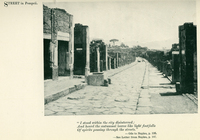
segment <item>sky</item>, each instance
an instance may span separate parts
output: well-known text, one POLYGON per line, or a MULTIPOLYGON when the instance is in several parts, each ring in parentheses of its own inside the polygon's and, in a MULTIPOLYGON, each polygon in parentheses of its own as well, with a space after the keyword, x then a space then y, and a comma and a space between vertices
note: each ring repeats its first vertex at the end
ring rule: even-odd
POLYGON ((58 8, 65 9, 69 14, 73 15, 74 20, 74 24, 77 23, 90 26, 89 27, 90 40, 95 39, 101 39, 108 44, 111 39, 116 39, 120 40, 114 44, 120 45, 122 42, 130 47, 138 45, 152 49, 170 49, 174 43, 178 43, 178 26, 182 25, 187 22, 193 22, 194 25, 196 25, 196 5, 195 1, 188 1, 156 1, 152 2, 148 1, 140 1, 108 2, 68 2, 62 3, 58 2, 54 3, 43 3, 50 8, 58 8))

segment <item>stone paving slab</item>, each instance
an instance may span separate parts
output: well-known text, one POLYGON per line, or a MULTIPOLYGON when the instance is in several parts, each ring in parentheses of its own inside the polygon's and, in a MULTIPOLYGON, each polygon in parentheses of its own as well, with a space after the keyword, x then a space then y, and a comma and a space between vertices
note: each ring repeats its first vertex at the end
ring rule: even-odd
MULTIPOLYGON (((85 83, 85 79, 84 76, 82 76, 74 75, 74 78, 70 79, 69 77, 62 77, 64 76, 57 78, 59 79, 54 81, 52 80, 45 80, 44 83, 44 104, 46 104, 50 102, 54 101, 71 93, 84 88, 84 87, 88 85, 85 83)), ((127 69, 128 69, 137 64, 137 61, 136 61, 132 63, 128 65, 127 65, 114 69, 109 70, 104 72, 105 76, 105 78, 111 77, 127 69)))
POLYGON ((152 111, 151 107, 147 106, 139 106, 136 111, 136 114, 153 114, 152 111))
POLYGON ((185 96, 176 93, 174 86, 175 85, 171 85, 170 81, 155 69, 151 64, 145 65, 149 62, 141 62, 134 66, 126 69, 112 76, 112 80, 111 84, 107 87, 99 86, 87 86, 83 89, 75 92, 50 103, 45 106, 45 115, 48 116, 71 115, 117 115, 152 114, 180 114, 197 113, 198 107, 190 99, 185 96))
POLYGON ((149 72, 149 94, 151 95, 151 99, 152 107, 151 106, 152 112, 150 113, 157 114, 182 114, 193 113, 197 113, 198 109, 198 107, 189 99, 180 94, 177 94, 176 92, 175 85, 172 85, 170 80, 162 75, 156 68, 150 65, 149 72))
POLYGON ((112 76, 112 82, 108 87, 100 86, 86 86, 84 89, 74 92, 53 102, 51 102, 45 105, 45 110, 50 110, 49 112, 45 112, 46 114, 44 115, 59 115, 65 115, 63 114, 70 115, 108 115, 131 114, 135 114, 135 112, 137 105, 141 86, 145 69, 145 64, 146 63, 142 62, 136 65, 132 65, 132 67, 128 67, 123 71, 119 72, 115 75, 112 76))

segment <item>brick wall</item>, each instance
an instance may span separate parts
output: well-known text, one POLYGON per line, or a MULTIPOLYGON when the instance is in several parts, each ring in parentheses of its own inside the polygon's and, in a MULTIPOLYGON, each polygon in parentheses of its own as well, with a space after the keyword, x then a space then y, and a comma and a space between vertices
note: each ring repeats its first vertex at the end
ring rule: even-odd
MULTIPOLYGON (((71 19, 72 18, 70 14, 69 14, 63 9, 53 8, 53 9, 55 12, 55 27, 56 31, 62 31, 60 32, 70 33, 71 19)), ((51 33, 51 8, 46 7, 48 6, 43 5, 43 32, 49 34, 51 33)))

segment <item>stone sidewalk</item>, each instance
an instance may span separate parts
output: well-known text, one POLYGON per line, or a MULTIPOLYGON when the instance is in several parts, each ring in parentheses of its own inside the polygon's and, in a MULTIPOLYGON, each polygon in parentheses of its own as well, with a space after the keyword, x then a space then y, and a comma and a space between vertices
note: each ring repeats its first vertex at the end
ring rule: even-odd
POLYGON ((75 78, 71 79, 68 77, 59 77, 58 80, 52 81, 54 80, 45 80, 44 83, 44 104, 46 104, 53 101, 58 99, 71 93, 77 90, 79 90, 85 87, 86 85, 86 83, 84 83, 84 79, 75 78))
POLYGON ((163 76, 161 72, 160 72, 154 67, 149 63, 148 62, 147 74, 143 83, 142 88, 140 95, 136 112, 136 114, 178 114, 197 113, 198 111, 198 106, 192 101, 184 94, 176 93, 175 85, 171 84, 171 81, 167 78, 163 76))
MULTIPOLYGON (((85 83, 85 79, 84 76, 73 76, 77 78, 73 78, 71 79, 68 77, 59 77, 59 79, 55 81, 51 80, 45 80, 44 83, 44 104, 46 104, 50 102, 54 101, 71 93, 78 90, 83 89, 86 85, 87 87, 87 83, 85 83)), ((111 77, 127 69, 128 69, 137 64, 137 58, 136 61, 130 64, 128 64, 124 66, 114 69, 113 69, 106 71, 102 72, 104 73, 104 79, 110 78, 111 77)))

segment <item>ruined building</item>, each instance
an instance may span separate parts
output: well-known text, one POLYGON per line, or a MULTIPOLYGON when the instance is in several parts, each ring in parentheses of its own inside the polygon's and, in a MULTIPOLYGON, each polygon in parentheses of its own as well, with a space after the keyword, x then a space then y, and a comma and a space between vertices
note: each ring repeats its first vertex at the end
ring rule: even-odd
POLYGON ((73 16, 66 12, 65 10, 56 8, 48 8, 47 6, 43 5, 43 34, 44 64, 44 79, 51 79, 55 80, 58 79, 58 76, 73 76, 73 46, 74 45, 73 40, 74 33, 73 32, 73 16))

